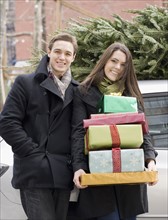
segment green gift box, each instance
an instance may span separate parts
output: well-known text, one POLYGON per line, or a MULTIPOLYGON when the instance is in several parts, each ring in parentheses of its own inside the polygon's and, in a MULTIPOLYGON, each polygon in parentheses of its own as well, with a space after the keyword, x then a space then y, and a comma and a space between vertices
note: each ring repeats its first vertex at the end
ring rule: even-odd
POLYGON ((143 142, 143 138, 142 127, 140 124, 127 124, 122 125, 103 125, 97 126, 99 125, 93 126, 89 126, 86 133, 85 140, 85 153, 88 153, 86 152, 92 150, 111 149, 112 147, 129 148, 139 148, 143 142))
POLYGON ((112 113, 129 112, 138 112, 137 103, 137 99, 134 97, 116 96, 108 95, 104 95, 102 99, 99 101, 98 106, 98 113, 112 113))

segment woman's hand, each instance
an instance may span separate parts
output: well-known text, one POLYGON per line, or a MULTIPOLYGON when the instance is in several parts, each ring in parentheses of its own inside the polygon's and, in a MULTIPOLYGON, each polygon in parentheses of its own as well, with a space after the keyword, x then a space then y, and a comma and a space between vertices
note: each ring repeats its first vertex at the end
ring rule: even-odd
POLYGON ((86 188, 87 187, 89 186, 82 186, 80 183, 80 179, 81 175, 86 174, 84 170, 82 169, 77 170, 74 174, 74 176, 73 181, 77 188, 82 189, 86 188))
MULTIPOLYGON (((156 165, 154 160, 150 160, 152 161, 149 161, 148 166, 148 171, 157 171, 156 165)), ((158 179, 154 182, 148 183, 149 186, 153 186, 153 185, 157 184, 158 180, 158 179)))

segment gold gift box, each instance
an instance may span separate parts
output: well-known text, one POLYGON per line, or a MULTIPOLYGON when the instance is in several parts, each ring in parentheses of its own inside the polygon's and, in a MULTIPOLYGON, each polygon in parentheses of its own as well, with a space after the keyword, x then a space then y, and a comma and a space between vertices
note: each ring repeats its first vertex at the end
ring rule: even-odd
POLYGON ((81 185, 86 185, 90 186, 103 185, 122 184, 138 184, 143 183, 154 182, 158 180, 158 172, 156 171, 142 171, 140 172, 130 172, 112 173, 101 173, 83 174, 81 177, 81 185))

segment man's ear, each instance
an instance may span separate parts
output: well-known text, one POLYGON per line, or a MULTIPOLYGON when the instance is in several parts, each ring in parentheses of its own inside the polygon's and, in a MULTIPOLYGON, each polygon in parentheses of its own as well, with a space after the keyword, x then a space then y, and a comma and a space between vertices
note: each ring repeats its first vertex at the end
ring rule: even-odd
POLYGON ((73 57, 73 61, 72 62, 75 60, 76 54, 74 54, 73 57))
POLYGON ((49 58, 50 56, 51 50, 50 52, 49 48, 47 52, 48 56, 49 58))

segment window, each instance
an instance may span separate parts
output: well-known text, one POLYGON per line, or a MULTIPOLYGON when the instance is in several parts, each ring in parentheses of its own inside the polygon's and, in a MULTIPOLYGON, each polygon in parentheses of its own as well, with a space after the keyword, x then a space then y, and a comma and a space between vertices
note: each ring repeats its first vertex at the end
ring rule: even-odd
POLYGON ((163 149, 168 148, 168 93, 166 92, 162 92, 164 93, 155 93, 147 94, 143 95, 145 108, 145 111, 149 127, 149 131, 152 137, 153 143, 156 148, 158 148, 163 149))
POLYGON ((9 166, 4 164, 0 164, 0 177, 8 170, 9 166))

